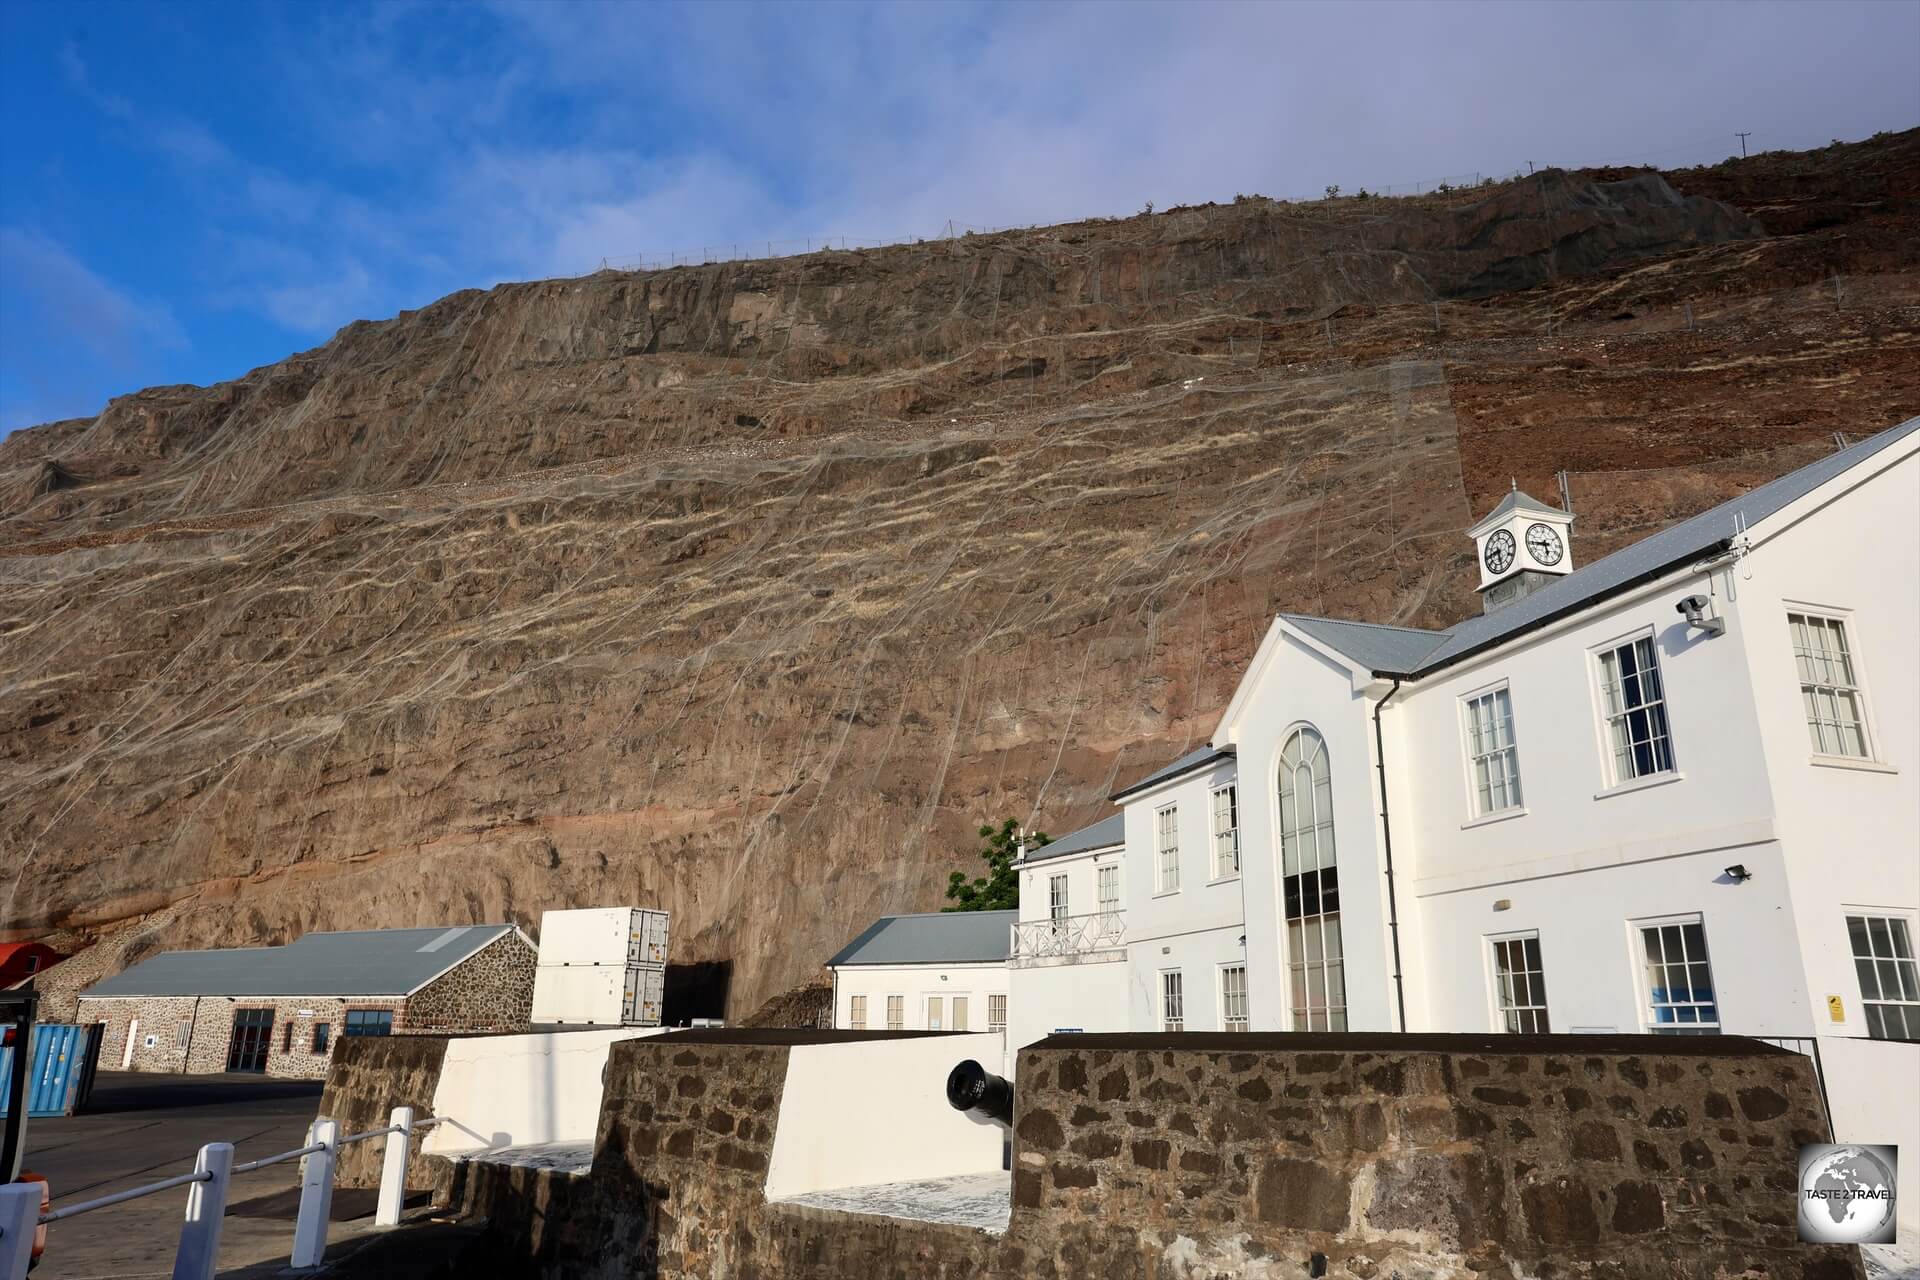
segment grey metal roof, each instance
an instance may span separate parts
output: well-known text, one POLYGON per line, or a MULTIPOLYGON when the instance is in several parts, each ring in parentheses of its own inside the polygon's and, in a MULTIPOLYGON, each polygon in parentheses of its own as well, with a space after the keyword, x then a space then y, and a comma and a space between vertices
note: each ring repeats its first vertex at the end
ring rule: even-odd
POLYGON ((309 933, 285 946, 168 952, 150 958, 81 992, 81 997, 174 996, 398 996, 410 993, 513 929, 512 925, 490 925, 309 933))
POLYGON ((1917 416, 1659 532, 1562 577, 1489 614, 1472 617, 1444 631, 1428 632, 1286 615, 1289 621, 1376 673, 1388 676, 1417 677, 1430 673, 1709 554, 1729 544, 1740 528, 1754 525, 1920 429, 1917 416), (1436 642, 1420 652, 1425 636, 1436 642))
POLYGON ((1189 752, 1170 764, 1113 793, 1110 799, 1116 801, 1124 797, 1192 771, 1223 757, 1235 756, 1236 748, 1232 746, 1218 747, 1207 745, 1189 752))
POLYGON ((1371 670, 1410 671, 1448 639, 1448 632, 1336 620, 1303 615, 1283 614, 1284 618, 1298 629, 1371 670))
POLYGON ((1124 843, 1124 815, 1117 812, 1110 816, 1036 849, 1029 849, 1021 865, 1090 850, 1120 845, 1124 843))
POLYGON ((826 963, 830 966, 1005 962, 1009 954, 1011 926, 1018 920, 1018 910, 978 912, 947 912, 884 916, 877 920, 826 963))
POLYGON ((1495 522, 1515 511, 1569 518, 1570 513, 1542 502, 1519 490, 1515 486, 1494 509, 1471 526, 1475 530, 1495 522))

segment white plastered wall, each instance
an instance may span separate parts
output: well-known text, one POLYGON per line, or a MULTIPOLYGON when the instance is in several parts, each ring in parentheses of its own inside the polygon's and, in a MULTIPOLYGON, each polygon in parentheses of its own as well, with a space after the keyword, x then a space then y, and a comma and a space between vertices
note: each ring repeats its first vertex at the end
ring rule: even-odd
POLYGON ((1230 757, 1125 799, 1126 863, 1123 873, 1127 951, 1127 1020, 1124 1028, 1087 1028, 1159 1031, 1163 1021, 1162 973, 1175 970, 1181 974, 1186 1031, 1220 1030, 1220 967, 1247 962, 1245 915, 1240 872, 1214 873, 1213 796, 1216 789, 1236 782, 1236 762, 1230 757), (1178 839, 1178 889, 1168 892, 1160 889, 1159 813, 1172 806, 1178 839))
POLYGON ((995 1122, 952 1109, 945 1096, 945 1079, 957 1063, 972 1058, 992 1072, 1001 1056, 1001 1035, 971 1034, 794 1046, 790 1051, 765 1191, 770 1200, 820 1191, 1002 1170, 1007 1130, 995 1122))
POLYGON ((989 996, 1009 994, 1008 971, 1005 962, 971 964, 873 965, 838 966, 834 971, 834 1028, 851 1030, 854 997, 866 997, 865 1031, 890 1030, 887 1019, 887 996, 902 998, 903 1030, 927 1030, 930 1001, 940 1000, 941 1031, 954 1030, 954 997, 966 998, 967 1032, 982 1032, 988 1028, 989 996))
MULTIPOLYGON (((1368 677, 1320 653, 1282 628, 1263 649, 1235 706, 1216 734, 1216 745, 1236 745, 1242 840, 1242 883, 1252 1031, 1291 1030, 1280 851, 1278 783, 1280 755, 1293 730, 1311 725, 1326 742, 1333 793, 1341 923, 1349 1030, 1387 1031, 1397 1028, 1385 880, 1378 822, 1368 677)), ((1396 854, 1400 835, 1397 815, 1394 828, 1396 854)))
POLYGON ((597 1131, 603 1091, 603 1073, 612 1043, 661 1034, 661 1028, 613 1028, 523 1035, 456 1038, 449 1040, 433 1102, 433 1114, 444 1121, 428 1132, 421 1150, 436 1154, 545 1143, 592 1141, 597 1131))
POLYGON ((1117 959, 1015 968, 1011 972, 1007 1041, 1010 1059, 1022 1048, 1059 1031, 1114 1032, 1130 1030, 1127 975, 1130 965, 1117 959))

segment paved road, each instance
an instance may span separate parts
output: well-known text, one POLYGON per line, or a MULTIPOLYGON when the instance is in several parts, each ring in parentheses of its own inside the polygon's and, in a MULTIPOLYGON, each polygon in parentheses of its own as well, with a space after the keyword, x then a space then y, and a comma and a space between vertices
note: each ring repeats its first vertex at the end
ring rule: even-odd
MULTIPOLYGON (((86 1115, 30 1121, 25 1166, 49 1178, 57 1207, 190 1171, 200 1145, 216 1141, 232 1141, 239 1162, 299 1147, 316 1112, 321 1084, 242 1075, 176 1076, 101 1071, 86 1115)), ((118 1280, 169 1276, 187 1192, 183 1187, 51 1225, 49 1249, 34 1280, 118 1280)), ((291 1244, 299 1165, 297 1161, 235 1178, 222 1240, 221 1273, 285 1263, 291 1244)), ((371 1192, 338 1194, 330 1238, 349 1250, 370 1229, 371 1192)))

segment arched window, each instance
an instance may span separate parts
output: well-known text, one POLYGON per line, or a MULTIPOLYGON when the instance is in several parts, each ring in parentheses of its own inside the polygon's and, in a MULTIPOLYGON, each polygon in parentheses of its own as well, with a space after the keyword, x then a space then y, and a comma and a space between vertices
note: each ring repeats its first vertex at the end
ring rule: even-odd
POLYGON ((1313 728, 1302 728, 1290 736, 1282 750, 1279 777, 1280 822, 1292 1027, 1299 1031, 1345 1031, 1347 1026, 1343 955, 1340 925, 1333 806, 1328 758, 1323 739, 1313 728))

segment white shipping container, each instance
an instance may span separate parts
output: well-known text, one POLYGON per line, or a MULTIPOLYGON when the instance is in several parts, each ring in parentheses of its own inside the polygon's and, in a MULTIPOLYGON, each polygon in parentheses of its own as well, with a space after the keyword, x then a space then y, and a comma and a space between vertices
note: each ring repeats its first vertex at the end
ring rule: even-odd
POLYGON ((660 1026, 665 971, 659 967, 590 965, 540 966, 536 970, 531 1019, 533 1025, 660 1026))
POLYGON ((629 968, 626 989, 627 1025, 652 1027, 661 1025, 664 990, 664 968, 652 966, 629 968))
POLYGON ((669 913, 660 910, 626 907, 550 910, 543 913, 540 934, 539 964, 549 966, 586 965, 627 966, 666 964, 669 941, 669 913))

